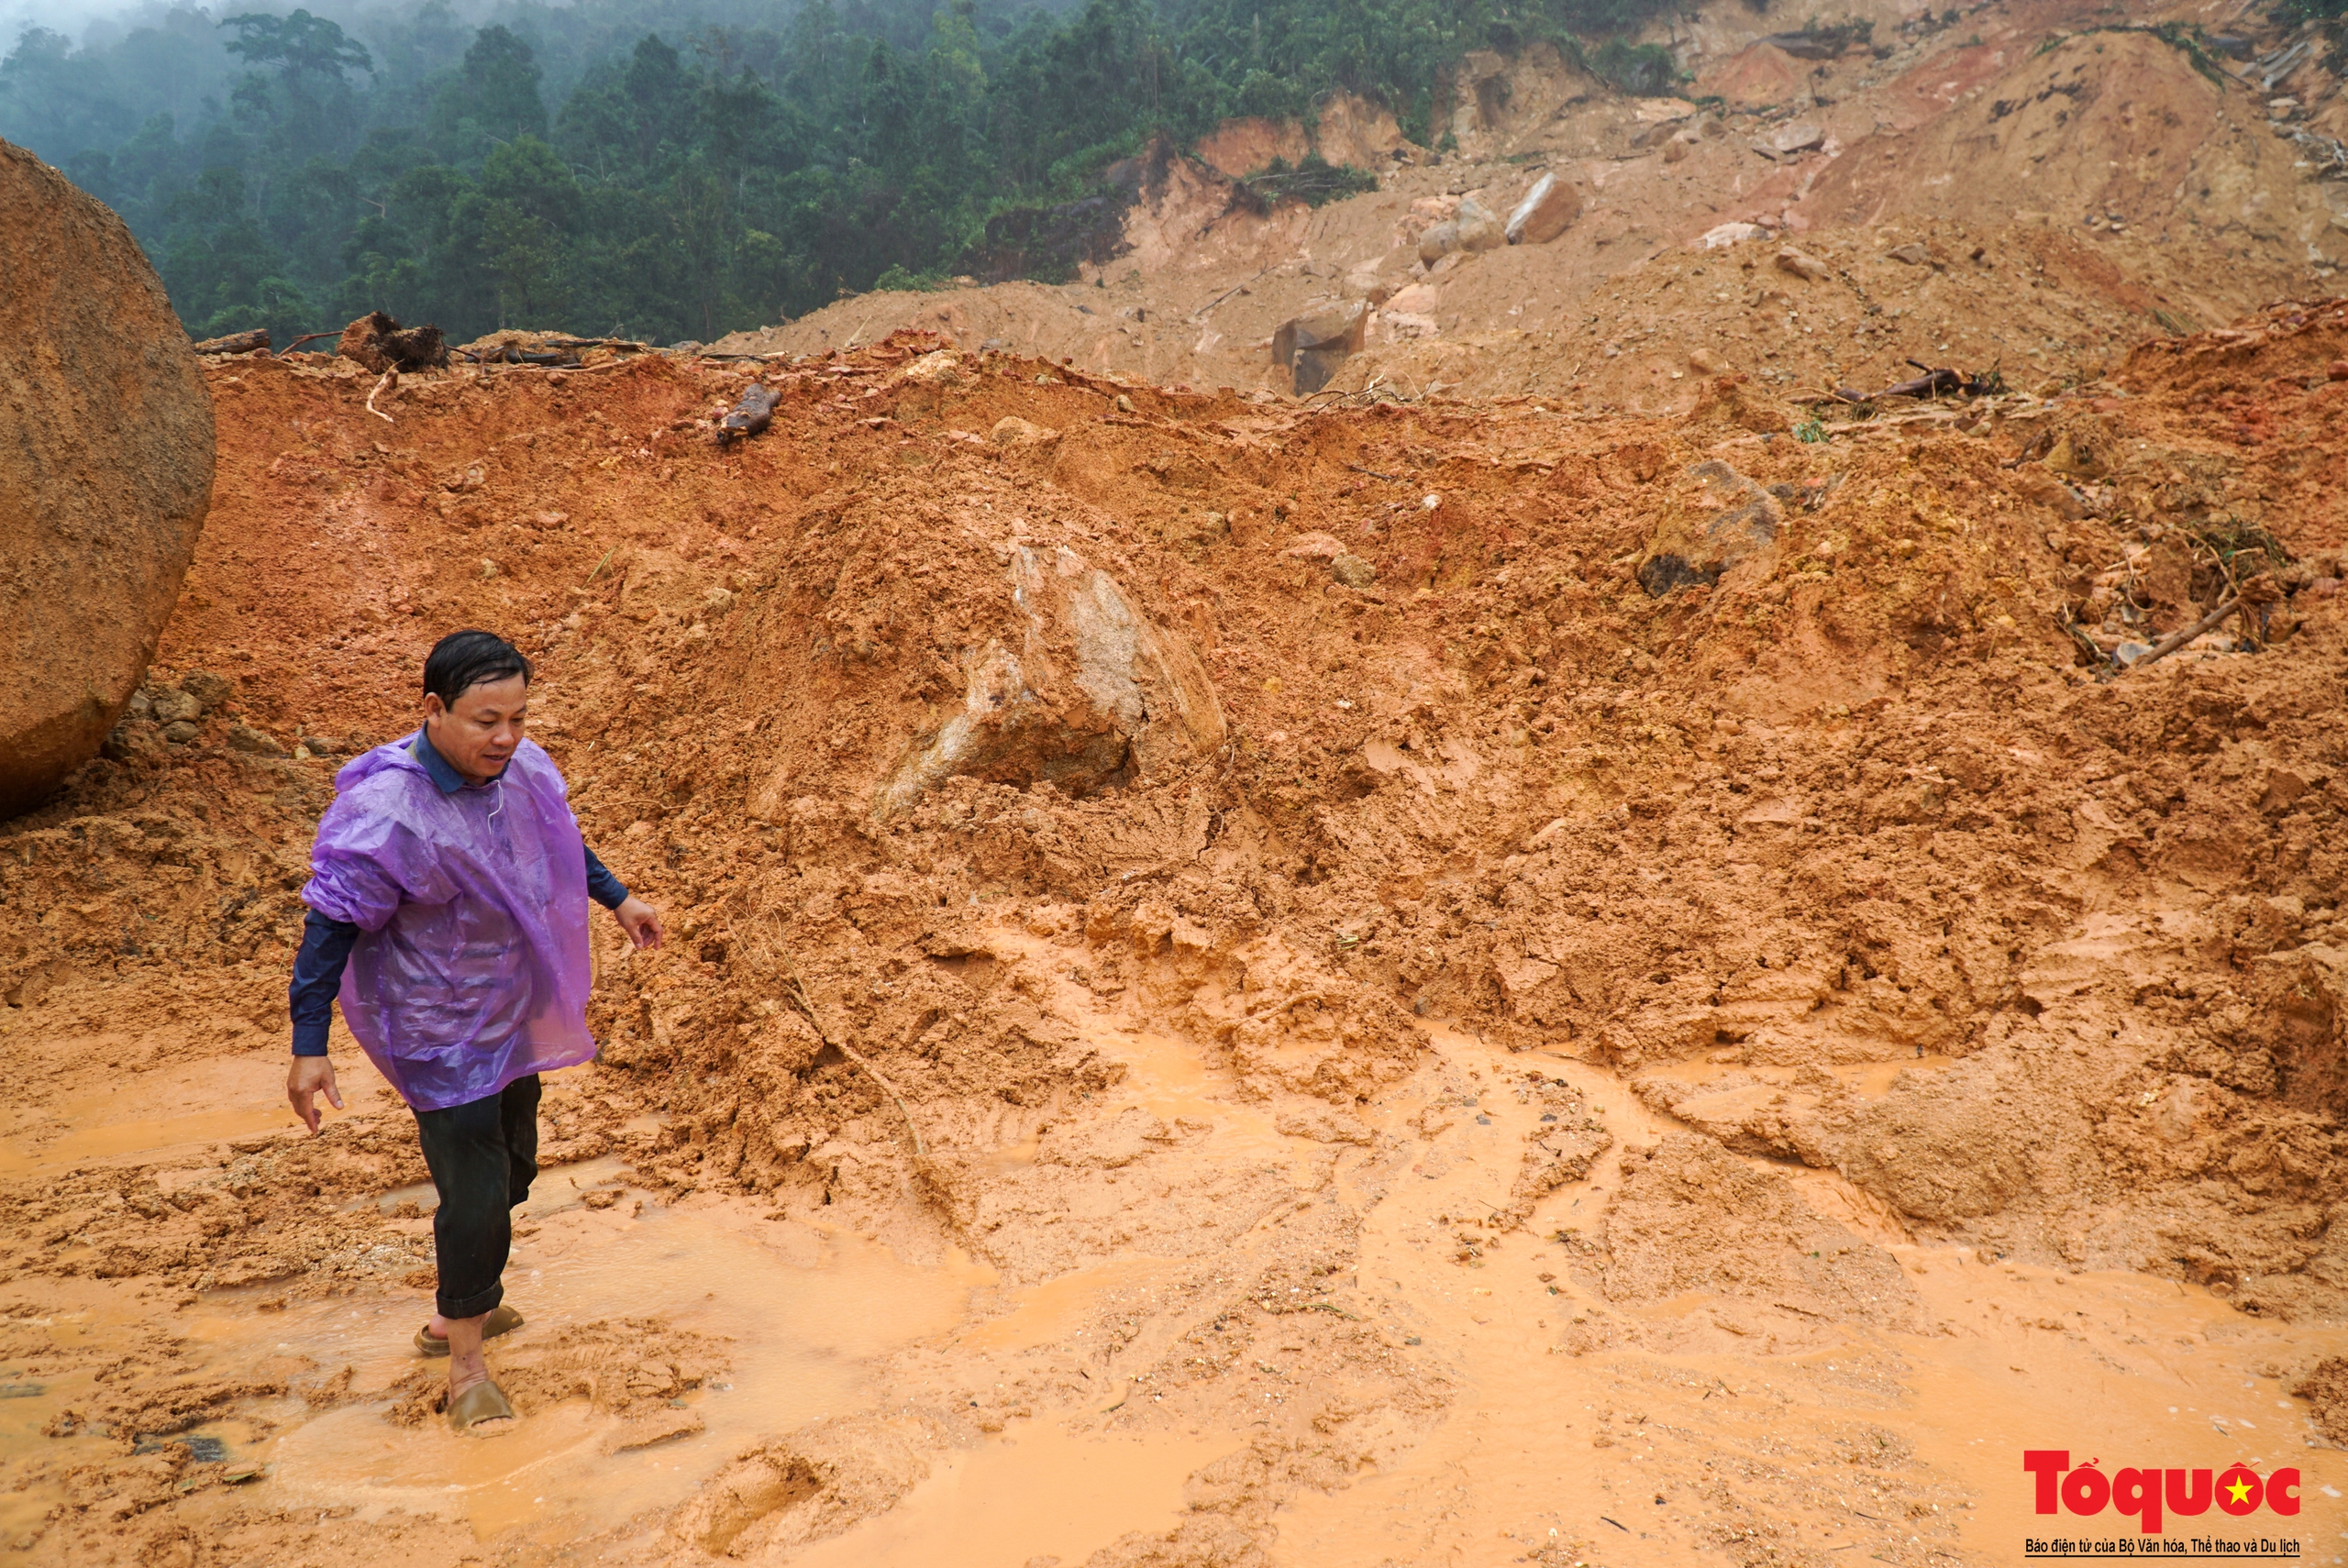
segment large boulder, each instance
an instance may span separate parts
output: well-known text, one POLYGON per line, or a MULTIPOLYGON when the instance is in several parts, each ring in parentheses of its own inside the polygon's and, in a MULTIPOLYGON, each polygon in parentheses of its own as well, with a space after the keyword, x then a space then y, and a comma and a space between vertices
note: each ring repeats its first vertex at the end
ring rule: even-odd
POLYGON ((1507 217, 1504 232, 1509 244, 1546 244, 1563 234, 1579 214, 1582 200, 1577 189, 1552 172, 1544 174, 1507 217))
POLYGON ((1455 221, 1457 226, 1458 248, 1472 253, 1495 249, 1506 243, 1504 226, 1500 219, 1469 196, 1460 202, 1455 221))
POLYGON ((28 151, 0 141, 0 820, 30 809, 94 753, 138 686, 180 591, 210 499, 216 438, 211 402, 187 337, 146 257, 117 216, 28 151))
POLYGON ((1272 346, 1272 362, 1289 371, 1293 392, 1301 397, 1322 389, 1348 357, 1360 351, 1365 342, 1368 307, 1366 301, 1357 299, 1283 323, 1275 332, 1272 346))
POLYGON ((1011 553, 1013 619, 964 655, 962 707, 933 733, 918 736, 875 794, 876 815, 898 815, 943 781, 960 775, 1022 786, 1043 780, 1079 797, 1121 782, 1155 777, 1223 744, 1226 727, 1213 687, 1197 653, 1180 634, 1156 625, 1132 604, 1115 580, 1065 547, 1018 546, 1011 553))

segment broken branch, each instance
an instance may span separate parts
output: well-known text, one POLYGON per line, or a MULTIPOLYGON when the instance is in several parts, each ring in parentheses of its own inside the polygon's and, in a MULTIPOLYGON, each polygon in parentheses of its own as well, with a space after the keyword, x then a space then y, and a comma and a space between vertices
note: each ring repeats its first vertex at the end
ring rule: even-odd
POLYGON ((2161 659, 2219 624, 2241 606, 2241 597, 2236 595, 2227 599, 2199 620, 2163 639, 2127 668, 2141 668, 2161 659))
POLYGON ((340 337, 340 330, 307 334, 296 338, 282 349, 276 351, 275 357, 282 358, 298 349, 303 344, 321 338, 340 337))
POLYGON ((810 998, 802 979, 794 970, 790 977, 797 1000, 825 1043, 838 1050, 869 1076, 893 1101, 904 1119, 914 1144, 916 1160, 926 1164, 928 1157, 926 1146, 906 1102, 889 1082, 861 1054, 828 1028, 810 998))

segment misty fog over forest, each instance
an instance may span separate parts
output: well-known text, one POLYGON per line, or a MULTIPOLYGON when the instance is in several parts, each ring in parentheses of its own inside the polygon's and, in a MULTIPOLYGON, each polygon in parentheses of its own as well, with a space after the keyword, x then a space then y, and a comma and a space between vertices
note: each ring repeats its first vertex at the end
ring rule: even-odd
POLYGON ((1325 93, 1344 88, 1389 104, 1413 139, 1428 139, 1441 71, 1468 50, 1554 39, 1639 91, 1668 84, 1668 58, 1623 36, 1667 5, 1643 0, 1091 0, 1055 11, 1018 0, 815 0, 787 6, 750 0, 505 0, 462 10, 445 0, 259 12, 159 4, 72 21, 26 0, 0 65, 0 137, 29 148, 120 213, 158 266, 188 331, 199 337, 266 326, 281 344, 377 308, 467 337, 504 326, 695 341, 804 313, 849 292, 932 279, 984 266, 988 219, 1094 194, 1105 168, 1164 132, 1184 144, 1230 115, 1305 116, 1325 93))

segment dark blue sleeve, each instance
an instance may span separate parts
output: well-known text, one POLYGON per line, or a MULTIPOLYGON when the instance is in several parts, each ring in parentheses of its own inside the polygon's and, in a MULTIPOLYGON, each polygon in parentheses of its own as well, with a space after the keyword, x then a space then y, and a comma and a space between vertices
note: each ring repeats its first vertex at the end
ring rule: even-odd
POLYGON ((297 1056, 322 1056, 327 1055, 333 1005, 349 954, 361 930, 356 923, 333 920, 313 910, 305 913, 303 943, 296 955, 289 992, 289 1007, 293 1026, 293 1052, 297 1056))
POLYGON ((582 845, 584 854, 587 890, 593 900, 606 909, 615 909, 629 897, 629 890, 604 864, 591 847, 582 845))

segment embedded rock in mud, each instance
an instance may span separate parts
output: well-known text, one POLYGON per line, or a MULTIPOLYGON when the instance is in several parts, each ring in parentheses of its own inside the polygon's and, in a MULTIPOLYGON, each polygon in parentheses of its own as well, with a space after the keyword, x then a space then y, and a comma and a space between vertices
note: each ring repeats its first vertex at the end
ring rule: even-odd
POLYGON ((1545 244, 1562 235, 1579 213, 1582 204, 1579 192, 1552 172, 1544 174, 1521 202, 1511 211, 1505 224, 1505 237, 1509 244, 1545 244))
POLYGON ((1760 560, 1762 572, 1773 562, 1781 517, 1771 494, 1722 460, 1712 459, 1688 470, 1704 488, 1693 505, 1670 511, 1651 538, 1647 557, 1636 569, 1637 580, 1651 599, 1692 583, 1712 586, 1726 573, 1750 560, 1760 560))
POLYGON ((1273 361, 1290 371, 1293 391, 1301 396, 1324 387, 1345 359, 1361 349, 1366 337, 1368 303, 1357 299, 1330 311, 1285 322, 1275 333, 1272 344, 1273 361))
POLYGON ((120 219, 28 152, 0 141, 0 820, 30 809, 95 752, 138 684, 180 591, 211 495, 215 436, 211 402, 198 362, 153 271, 120 219))
POLYGON ((1470 197, 1462 197, 1456 218, 1458 249, 1473 253, 1496 249, 1507 243, 1505 229, 1501 220, 1470 197))
POLYGON ((964 654, 966 691, 961 712, 909 750, 877 793, 876 814, 892 816, 950 777, 964 776, 1018 786, 1043 780, 1076 797, 1132 778, 1147 778, 1224 743, 1224 721, 1213 687, 1189 640, 1140 614, 1115 580, 1065 547, 1044 548, 1024 545, 1012 551, 1013 621, 964 654))
POLYGON ((1784 1176, 1752 1168, 1704 1136, 1673 1133, 1650 1149, 1625 1152, 1621 1187, 1607 1213, 1602 1288, 1610 1300, 1652 1302, 1696 1292, 1733 1298, 1744 1312, 1780 1311, 1913 1329, 1922 1315, 1921 1303, 1892 1256, 1811 1210, 1784 1176))

